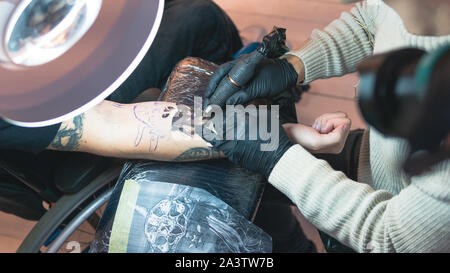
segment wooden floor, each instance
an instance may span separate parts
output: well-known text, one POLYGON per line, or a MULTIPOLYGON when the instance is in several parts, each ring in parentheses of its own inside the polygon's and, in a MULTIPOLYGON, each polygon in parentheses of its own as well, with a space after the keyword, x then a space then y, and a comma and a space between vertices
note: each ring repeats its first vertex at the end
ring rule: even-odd
POLYGON ((35 222, 29 221, 16 217, 12 215, 0 212, 0 253, 15 252, 19 246, 22 241, 35 224, 35 222))
MULTIPOLYGON (((215 0, 215 2, 225 10, 243 33, 251 28, 260 27, 270 30, 274 25, 287 28, 287 34, 290 47, 295 49, 308 37, 314 28, 322 28, 334 19, 339 17, 341 12, 349 10, 352 6, 339 4, 337 0, 267 0, 263 1, 257 0, 215 0)), ((365 125, 360 118, 354 100, 355 91, 354 86, 358 82, 355 74, 341 78, 316 81, 311 84, 311 90, 303 96, 301 102, 297 105, 297 109, 300 122, 306 124, 311 124, 317 116, 325 112, 340 111, 347 112, 352 119, 352 128, 361 128, 365 125)), ((0 212, 0 252, 14 252, 35 223, 28 221, 0 212)), ((298 214, 299 218, 303 224, 306 232, 317 244, 320 251, 324 251, 319 242, 316 231, 298 214)))

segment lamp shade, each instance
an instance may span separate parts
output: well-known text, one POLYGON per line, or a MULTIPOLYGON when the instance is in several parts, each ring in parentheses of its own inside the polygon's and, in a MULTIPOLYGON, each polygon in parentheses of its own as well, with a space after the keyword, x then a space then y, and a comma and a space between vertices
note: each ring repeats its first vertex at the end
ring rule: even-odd
POLYGON ((0 117, 15 125, 27 127, 41 127, 55 124, 71 118, 84 112, 102 101, 118 88, 136 68, 149 49, 157 33, 163 14, 164 0, 0 0, 0 117))

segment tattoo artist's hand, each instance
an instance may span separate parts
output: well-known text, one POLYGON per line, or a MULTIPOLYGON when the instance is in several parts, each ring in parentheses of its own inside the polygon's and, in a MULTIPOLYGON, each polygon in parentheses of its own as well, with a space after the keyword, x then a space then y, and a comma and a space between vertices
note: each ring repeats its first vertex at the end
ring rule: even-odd
POLYGON ((345 113, 339 112, 334 113, 328 113, 322 115, 316 119, 312 127, 299 124, 285 124, 284 127, 289 136, 294 142, 299 144, 313 154, 324 153, 339 154, 343 149, 347 138, 350 131, 351 121, 345 113))
MULTIPOLYGON (((254 75, 248 75, 241 78, 250 78, 250 81, 237 92, 232 95, 226 102, 226 105, 231 105, 243 104, 256 98, 271 97, 276 95, 287 89, 296 85, 298 75, 292 64, 285 59, 263 59, 256 67, 255 71, 249 71, 243 68, 239 73, 254 73, 254 75)), ((238 65, 244 67, 246 63, 244 58, 248 58, 248 55, 242 55, 239 59, 226 63, 219 67, 215 74, 210 81, 205 93, 205 98, 206 96, 204 107, 210 104, 215 104, 216 102, 210 101, 211 97, 215 94, 218 85, 228 74, 233 67, 238 65)), ((224 107, 225 105, 219 105, 220 107, 224 107)))
POLYGON ((274 167, 279 160, 290 147, 294 145, 278 122, 275 124, 271 124, 269 119, 267 127, 262 130, 263 134, 261 134, 260 125, 258 123, 260 112, 256 113, 246 115, 245 122, 234 118, 234 115, 227 114, 223 119, 223 124, 218 125, 223 128, 220 132, 216 126, 214 131, 205 128, 211 126, 205 125, 203 133, 203 137, 214 146, 215 149, 223 152, 226 157, 232 162, 241 166, 249 170, 263 174, 268 178, 274 167), (257 132, 249 133, 253 125, 257 132), (227 136, 235 136, 231 139, 227 139, 227 136), (222 140, 218 139, 218 136, 222 136, 222 140))

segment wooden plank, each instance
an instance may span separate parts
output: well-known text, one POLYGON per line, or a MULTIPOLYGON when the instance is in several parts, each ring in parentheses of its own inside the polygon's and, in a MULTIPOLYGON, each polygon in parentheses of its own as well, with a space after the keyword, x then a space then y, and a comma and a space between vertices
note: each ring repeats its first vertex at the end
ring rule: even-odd
POLYGON ((20 245, 22 241, 18 239, 6 236, 4 236, 0 235, 0 253, 15 253, 20 245))
POLYGON ((328 79, 323 79, 317 80, 311 83, 311 88, 309 92, 317 94, 327 95, 327 96, 344 98, 345 99, 353 99, 355 96, 355 87, 357 84, 359 79, 357 73, 352 74, 341 77, 336 77, 328 79))
POLYGON ((13 215, 0 212, 0 253, 9 252, 15 252, 20 244, 36 223, 36 222, 23 219, 13 215))
POLYGON ((296 0, 294 1, 309 2, 319 2, 332 4, 343 5, 349 6, 350 5, 354 5, 352 4, 344 4, 342 3, 338 0, 296 0))
POLYGON ((301 100, 296 106, 298 119, 300 123, 308 125, 312 125, 316 118, 325 113, 341 111, 347 113, 352 121, 352 125, 351 129, 366 128, 365 123, 361 117, 359 111, 356 101, 347 99, 332 98, 311 93, 304 93, 301 100))
POLYGON ((250 14, 255 14, 264 15, 269 17, 289 18, 304 21, 310 21, 315 22, 328 23, 337 18, 345 11, 349 11, 352 7, 352 5, 343 5, 338 3, 337 1, 333 2, 294 0, 285 0, 281 1, 271 0, 267 1, 253 0, 248 0, 244 1, 240 0, 215 0, 216 3, 229 13, 234 12, 244 12, 250 14))

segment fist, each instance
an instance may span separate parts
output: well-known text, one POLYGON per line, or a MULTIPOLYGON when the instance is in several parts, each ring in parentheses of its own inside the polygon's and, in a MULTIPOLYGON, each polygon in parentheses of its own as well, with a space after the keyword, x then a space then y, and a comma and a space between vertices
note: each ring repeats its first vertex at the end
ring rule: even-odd
POLYGON ((312 127, 300 124, 287 124, 283 125, 284 128, 291 140, 300 145, 312 153, 318 154, 319 153, 327 153, 336 154, 340 153, 343 149, 351 127, 351 121, 345 113, 339 112, 327 113, 318 117, 313 124, 312 127))

